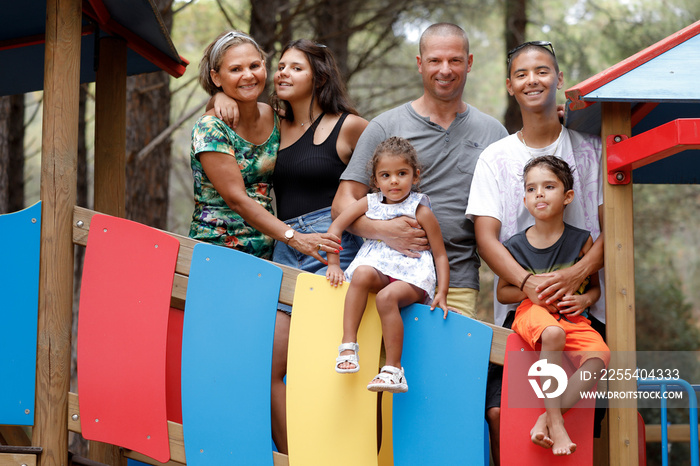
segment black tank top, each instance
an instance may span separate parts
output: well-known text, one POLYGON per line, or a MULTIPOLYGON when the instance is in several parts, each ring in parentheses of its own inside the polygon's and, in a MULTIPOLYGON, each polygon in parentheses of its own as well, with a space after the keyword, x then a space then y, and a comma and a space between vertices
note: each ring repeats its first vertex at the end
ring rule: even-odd
POLYGON ((315 131, 324 114, 320 115, 303 135, 292 145, 279 151, 273 175, 273 185, 277 206, 277 216, 282 220, 286 220, 331 206, 334 197, 340 182, 340 176, 346 167, 337 152, 337 140, 342 125, 348 114, 343 113, 330 134, 323 143, 316 145, 313 141, 315 131))

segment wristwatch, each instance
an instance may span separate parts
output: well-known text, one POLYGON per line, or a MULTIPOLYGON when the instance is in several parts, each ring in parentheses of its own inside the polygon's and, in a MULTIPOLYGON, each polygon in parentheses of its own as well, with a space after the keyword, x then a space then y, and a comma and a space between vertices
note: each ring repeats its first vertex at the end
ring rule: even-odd
POLYGON ((284 232, 284 236, 286 240, 286 244, 288 244, 290 240, 294 237, 295 231, 294 229, 289 229, 284 232))

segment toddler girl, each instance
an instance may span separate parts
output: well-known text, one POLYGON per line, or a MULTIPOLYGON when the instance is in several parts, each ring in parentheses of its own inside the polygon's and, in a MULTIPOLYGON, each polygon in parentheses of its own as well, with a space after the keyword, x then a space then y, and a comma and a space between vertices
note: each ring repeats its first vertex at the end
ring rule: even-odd
POLYGON ((430 208, 428 197, 415 191, 419 182, 419 170, 416 151, 408 140, 398 137, 391 137, 378 145, 371 161, 371 187, 374 192, 359 200, 342 212, 331 225, 329 232, 339 235, 363 214, 372 219, 387 220, 401 216, 414 217, 425 232, 432 250, 418 251, 413 258, 400 253, 378 240, 367 240, 343 275, 337 254, 328 254, 328 270, 326 276, 334 287, 347 279, 350 283, 345 302, 342 343, 339 347, 339 356, 336 360, 336 371, 340 373, 353 373, 359 370, 357 334, 369 293, 376 293, 376 305, 380 317, 386 354, 386 364, 367 387, 371 391, 406 392, 408 388, 401 361, 403 338, 403 324, 399 309, 416 302, 431 303, 431 310, 440 307, 447 318, 446 298, 449 284, 449 265, 438 221, 430 208))

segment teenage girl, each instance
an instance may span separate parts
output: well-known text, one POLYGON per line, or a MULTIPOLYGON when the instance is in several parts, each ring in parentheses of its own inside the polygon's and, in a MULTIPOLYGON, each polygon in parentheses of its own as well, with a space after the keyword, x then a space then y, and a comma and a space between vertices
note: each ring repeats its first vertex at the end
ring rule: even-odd
POLYGON ((401 216, 414 217, 425 231, 432 250, 420 251, 418 257, 410 257, 390 248, 383 241, 367 240, 343 275, 337 254, 328 254, 329 267, 326 276, 333 286, 337 286, 347 279, 350 283, 345 302, 342 342, 336 362, 336 371, 340 373, 353 373, 359 370, 357 334, 369 293, 376 293, 376 305, 380 316, 386 354, 386 364, 367 387, 371 391, 406 392, 408 388, 401 361, 403 341, 403 325, 399 309, 416 302, 431 303, 431 310, 440 307, 447 318, 447 304, 446 299, 449 283, 449 265, 438 221, 430 208, 428 196, 416 192, 420 177, 416 151, 407 139, 393 136, 378 145, 371 161, 371 187, 374 191, 345 209, 332 224, 328 232, 338 236, 358 218, 363 215, 373 219, 389 219, 401 216))

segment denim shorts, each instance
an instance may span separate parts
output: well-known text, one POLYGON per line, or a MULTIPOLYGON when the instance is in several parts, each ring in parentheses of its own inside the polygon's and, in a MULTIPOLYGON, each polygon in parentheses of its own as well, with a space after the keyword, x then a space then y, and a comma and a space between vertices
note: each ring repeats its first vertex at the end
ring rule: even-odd
MULTIPOLYGON (((275 246, 272 261, 278 263, 299 269, 306 272, 325 275, 327 267, 312 256, 308 256, 287 245, 283 242, 278 241, 275 246)), ((331 208, 328 207, 285 221, 289 227, 301 233, 326 233, 332 223, 331 208)), ((340 266, 344 271, 353 260, 363 242, 363 238, 344 231, 341 240, 341 245, 343 249, 340 253, 340 266)), ((279 302, 278 308, 291 314, 291 307, 279 302)), ((320 252, 321 256, 326 257, 326 252, 320 252)))

